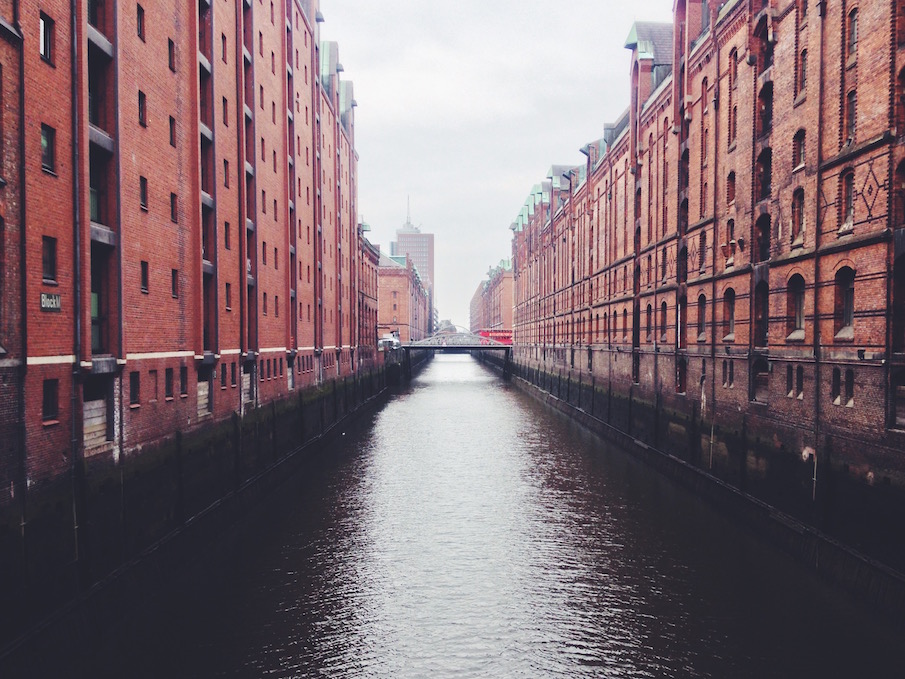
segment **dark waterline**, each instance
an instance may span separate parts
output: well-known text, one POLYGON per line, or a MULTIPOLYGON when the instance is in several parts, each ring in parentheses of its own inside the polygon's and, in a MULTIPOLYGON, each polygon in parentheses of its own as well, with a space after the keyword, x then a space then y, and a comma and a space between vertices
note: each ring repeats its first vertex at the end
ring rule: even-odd
POLYGON ((745 533, 680 488, 525 396, 466 356, 438 356, 405 393, 393 398, 365 429, 342 436, 329 457, 314 462, 306 478, 292 480, 274 516, 243 539, 243 549, 208 566, 209 577, 161 606, 160 620, 138 637, 119 639, 96 660, 100 672, 139 677, 683 677, 900 677, 905 657, 902 633, 811 577, 804 569, 745 533))

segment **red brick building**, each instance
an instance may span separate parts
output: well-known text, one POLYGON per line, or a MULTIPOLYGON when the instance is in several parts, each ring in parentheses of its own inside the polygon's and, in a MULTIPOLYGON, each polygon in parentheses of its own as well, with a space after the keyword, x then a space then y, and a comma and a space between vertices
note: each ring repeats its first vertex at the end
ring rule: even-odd
POLYGON ((225 418, 309 385, 351 374, 375 358, 374 304, 362 306, 359 288, 363 274, 367 299, 376 298, 376 267, 362 267, 363 240, 358 232, 354 102, 351 82, 342 80, 337 45, 320 41, 318 0, 123 3, 50 0, 43 3, 0 3, 0 74, 2 90, 0 217, 0 390, 0 501, 23 497, 26 487, 58 479, 78 461, 104 455, 115 460, 164 435, 225 418))
POLYGON ((632 52, 627 111, 602 137, 580 149, 586 158, 579 166, 555 166, 530 194, 513 225, 516 360, 533 371, 566 372, 574 378, 608 386, 607 417, 618 426, 667 447, 679 429, 689 432, 682 449, 708 453, 696 461, 726 480, 796 514, 815 520, 872 552, 905 563, 905 553, 888 547, 888 533, 905 502, 905 252, 905 52, 905 7, 902 3, 796 0, 737 0, 719 4, 694 0, 676 0, 674 24, 635 23, 624 46, 632 52))
POLYGON ((378 279, 378 301, 377 330, 379 335, 396 333, 402 343, 424 339, 430 335, 430 314, 429 295, 423 284, 419 272, 409 256, 389 256, 381 255, 379 260, 378 279))
POLYGON ((470 304, 470 330, 474 333, 484 333, 495 338, 511 341, 513 314, 513 273, 509 260, 503 260, 497 266, 490 269, 486 280, 479 284, 470 304))

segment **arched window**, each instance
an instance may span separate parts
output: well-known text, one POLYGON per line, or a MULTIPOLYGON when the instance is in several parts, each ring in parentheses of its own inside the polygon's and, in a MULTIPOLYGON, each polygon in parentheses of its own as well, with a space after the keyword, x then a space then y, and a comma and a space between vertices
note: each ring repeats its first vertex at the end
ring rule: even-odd
POLYGON ((804 193, 803 189, 797 189, 793 194, 792 202, 791 229, 791 240, 793 245, 799 245, 803 243, 804 221, 804 193))
POLYGON ((803 49, 800 53, 799 58, 797 84, 797 93, 801 93, 805 91, 807 83, 807 61, 808 53, 807 49, 803 49))
POLYGON ((845 103, 844 113, 845 117, 844 126, 844 143, 849 144, 853 143, 856 127, 856 90, 852 89, 847 93, 845 103))
POLYGON ((843 174, 842 179, 842 198, 841 202, 842 208, 842 222, 840 230, 849 230, 853 228, 854 220, 854 172, 850 170, 843 174))
POLYGON ((726 198, 727 204, 731 204, 735 201, 736 195, 736 175, 734 171, 730 172, 727 178, 727 183, 726 198))
POLYGON ((796 133, 793 139, 793 168, 803 167, 805 163, 805 129, 799 129, 796 133))
POLYGON ((623 309, 622 316, 622 338, 624 342, 627 337, 627 309, 623 309))
POLYGON ((834 315, 834 326, 835 338, 839 340, 850 340, 854 338, 853 324, 854 316, 854 288, 855 274, 854 270, 846 266, 838 270, 835 276, 834 315))
POLYGON ((805 336, 804 331, 804 324, 805 316, 804 312, 805 294, 805 281, 801 275, 796 274, 790 279, 787 290, 787 340, 796 341, 804 340, 805 336))
POLYGON ((758 219, 755 226, 756 249, 755 253, 757 258, 756 263, 767 261, 770 257, 771 251, 771 220, 769 214, 763 214, 758 219))
POLYGON ((762 281, 755 287, 754 304, 754 346, 759 347, 765 347, 768 345, 769 323, 769 289, 766 281, 762 281))
POLYGON ((847 38, 847 49, 848 57, 850 58, 855 56, 857 51, 858 37, 858 9, 854 7, 848 15, 847 38))
POLYGON ((759 126, 758 131, 760 136, 768 134, 772 131, 773 113, 773 87, 772 83, 767 83, 762 89, 758 97, 758 102, 759 126))
POLYGON ((607 345, 611 344, 610 343, 610 331, 608 314, 604 313, 603 317, 604 335, 604 339, 607 345))
POLYGON ((729 288, 724 292, 723 309, 723 323, 724 341, 734 341, 735 337, 735 301, 736 297, 734 289, 729 288))
POLYGON ((772 169, 772 150, 769 148, 765 148, 758 157, 755 168, 755 173, 757 192, 757 201, 769 199, 771 195, 772 169))
POLYGON ((698 334, 697 339, 698 342, 702 342, 706 340, 706 298, 704 294, 698 296, 698 307, 697 330, 698 334))
POLYGON ((660 313, 659 328, 660 332, 660 341, 664 343, 667 339, 667 305, 666 301, 661 302, 660 313))

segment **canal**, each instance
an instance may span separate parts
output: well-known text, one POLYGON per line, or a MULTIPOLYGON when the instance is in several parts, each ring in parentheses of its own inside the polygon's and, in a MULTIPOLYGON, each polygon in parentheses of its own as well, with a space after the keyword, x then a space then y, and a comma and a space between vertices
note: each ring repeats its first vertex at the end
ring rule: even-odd
POLYGON ((801 567, 744 532, 683 490, 544 407, 467 356, 438 356, 408 387, 358 429, 341 435, 331 454, 316 457, 303 478, 288 480, 271 518, 244 534, 241 547, 205 566, 206 577, 164 603, 152 631, 119 639, 95 658, 97 674, 140 677, 655 677, 902 677, 902 633, 813 578, 801 567))

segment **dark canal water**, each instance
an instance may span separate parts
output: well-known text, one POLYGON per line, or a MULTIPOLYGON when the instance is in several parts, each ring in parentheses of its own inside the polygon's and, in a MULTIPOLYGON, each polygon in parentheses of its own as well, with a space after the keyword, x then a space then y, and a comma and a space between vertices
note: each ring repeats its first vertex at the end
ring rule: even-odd
POLYGON ((209 567, 210 577, 173 601, 152 633, 117 642, 123 676, 174 677, 692 677, 905 677, 903 632, 889 627, 776 552, 747 535, 680 488, 529 399, 467 356, 437 357, 405 393, 393 398, 362 430, 345 434, 331 456, 317 460, 306 478, 293 480, 276 516, 245 539, 242 551, 209 567))

